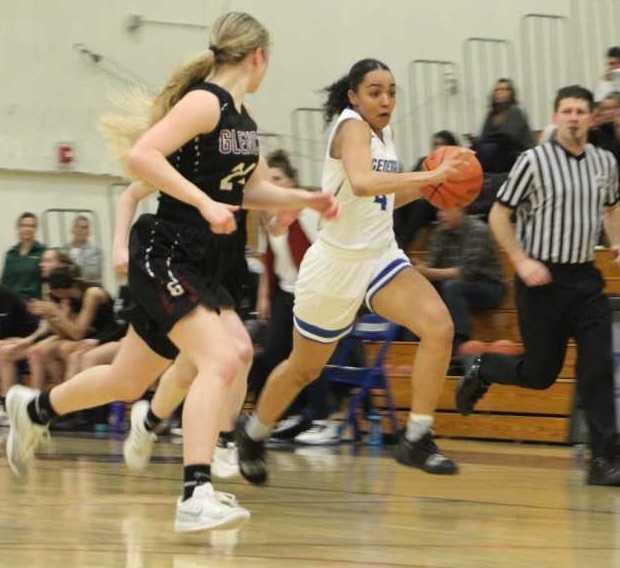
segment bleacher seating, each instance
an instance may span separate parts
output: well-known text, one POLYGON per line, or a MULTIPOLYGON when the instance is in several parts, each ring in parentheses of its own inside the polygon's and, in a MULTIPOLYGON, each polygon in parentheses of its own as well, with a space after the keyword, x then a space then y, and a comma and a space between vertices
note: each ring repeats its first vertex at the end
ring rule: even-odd
MULTIPOLYGON (((438 435, 452 437, 530 441, 565 443, 568 437, 575 386, 576 345, 570 343, 559 380, 550 389, 542 391, 524 389, 505 385, 495 385, 477 406, 475 414, 467 417, 462 416, 454 410, 454 391, 459 377, 448 377, 440 401, 436 418, 435 430, 438 435)), ((410 373, 418 344, 414 342, 394 342, 387 355, 386 365, 399 421, 405 424, 411 399, 410 373)), ((520 340, 512 288, 499 309, 474 315, 474 338, 489 341, 500 339, 520 340)), ((620 294, 620 268, 614 264, 611 252, 607 249, 596 250, 596 263, 606 280, 606 289, 609 294, 620 294)), ((507 258, 503 255, 507 280, 511 280, 514 272, 507 258)), ((425 250, 410 251, 410 257, 420 260, 426 256, 425 250)), ((377 346, 369 342, 365 348, 370 357, 376 352, 377 346)), ((375 405, 382 406, 380 395, 375 395, 375 405)))

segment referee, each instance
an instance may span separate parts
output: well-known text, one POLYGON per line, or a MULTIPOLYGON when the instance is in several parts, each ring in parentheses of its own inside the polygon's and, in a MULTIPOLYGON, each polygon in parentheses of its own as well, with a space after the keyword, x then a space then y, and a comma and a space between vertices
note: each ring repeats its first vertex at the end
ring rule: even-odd
POLYGON ((515 357, 488 353, 478 357, 458 386, 456 393, 456 407, 463 414, 469 414, 492 383, 510 384, 533 389, 546 389, 554 383, 562 367, 569 339, 573 337, 577 344, 577 390, 584 407, 590 431, 592 458, 586 483, 594 485, 620 485, 620 466, 615 463, 615 416, 610 304, 603 292, 604 281, 593 263, 594 251, 603 223, 618 262, 620 247, 620 220, 618 167, 612 154, 586 143, 592 117, 593 97, 591 92, 579 86, 569 86, 559 90, 555 102, 554 120, 558 127, 554 139, 522 153, 498 194, 490 215, 491 229, 516 269, 515 290, 520 329, 525 349, 524 356, 515 357), (517 220, 516 232, 510 220, 514 212, 517 220))

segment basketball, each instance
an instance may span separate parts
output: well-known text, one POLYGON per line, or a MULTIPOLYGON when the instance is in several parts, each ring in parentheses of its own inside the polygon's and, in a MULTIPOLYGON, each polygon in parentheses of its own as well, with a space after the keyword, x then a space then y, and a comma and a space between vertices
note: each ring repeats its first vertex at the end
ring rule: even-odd
MULTIPOLYGON (((457 207, 465 207, 474 201, 481 191, 483 179, 482 168, 474 153, 467 152, 462 157, 464 162, 457 175, 452 175, 450 180, 439 184, 426 186, 422 188, 423 195, 431 204, 440 209, 445 209, 457 207)), ((457 146, 441 146, 431 153, 424 161, 424 168, 429 171, 438 168, 444 160, 458 153, 463 149, 457 146)))

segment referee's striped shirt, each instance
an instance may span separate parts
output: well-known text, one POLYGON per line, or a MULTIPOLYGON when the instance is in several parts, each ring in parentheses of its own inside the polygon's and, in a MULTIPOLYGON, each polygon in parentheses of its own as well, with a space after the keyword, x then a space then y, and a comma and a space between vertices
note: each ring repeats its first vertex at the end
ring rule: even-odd
POLYGON ((592 261, 594 256, 594 248, 599 239, 605 207, 613 206, 620 200, 619 191, 618 166, 614 157, 610 152, 587 144, 583 153, 578 156, 571 154, 556 141, 552 140, 521 154, 497 195, 497 200, 504 205, 517 210, 517 234, 522 246, 529 256, 541 261, 553 263, 582 263, 592 261))

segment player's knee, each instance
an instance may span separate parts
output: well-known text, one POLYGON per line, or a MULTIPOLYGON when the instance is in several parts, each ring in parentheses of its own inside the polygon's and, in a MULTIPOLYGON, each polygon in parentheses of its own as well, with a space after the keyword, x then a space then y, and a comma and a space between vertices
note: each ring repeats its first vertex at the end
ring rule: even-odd
POLYGON ((207 376, 211 375, 216 380, 220 381, 226 386, 230 386, 234 383, 235 379, 241 371, 242 367, 236 346, 232 346, 222 349, 220 349, 216 356, 201 358, 195 362, 198 370, 199 376, 204 368, 207 376))
POLYGON ((436 309, 428 316, 426 324, 421 334, 421 339, 426 339, 441 343, 447 343, 451 344, 454 336, 454 325, 451 317, 446 309, 436 309))
POLYGON ((251 341, 249 338, 246 340, 244 340, 239 343, 237 349, 241 367, 246 368, 252 363, 254 355, 254 349, 251 341))

